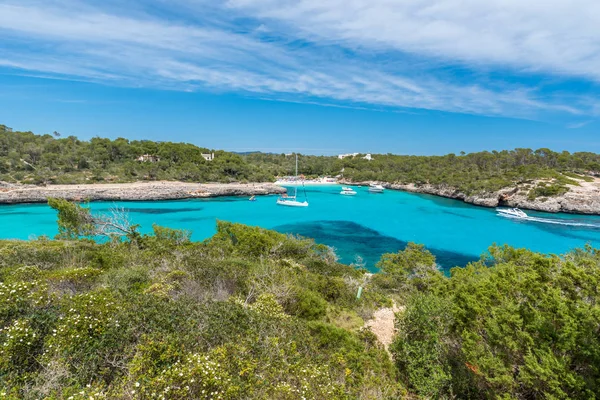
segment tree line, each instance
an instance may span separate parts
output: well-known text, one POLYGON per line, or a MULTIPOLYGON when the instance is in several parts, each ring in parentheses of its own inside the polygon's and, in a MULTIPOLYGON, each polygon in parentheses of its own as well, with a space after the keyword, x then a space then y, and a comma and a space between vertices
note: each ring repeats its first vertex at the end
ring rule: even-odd
MULTIPOLYGON (((273 181, 275 177, 294 175, 295 157, 283 154, 251 153, 243 155, 224 151, 215 151, 214 161, 206 161, 200 154, 214 151, 186 143, 158 142, 140 140, 93 138, 88 141, 80 140, 73 136, 62 138, 55 135, 36 135, 31 132, 15 132, 0 124, 0 181, 42 184, 59 183, 125 182, 140 180, 170 180, 204 182, 246 182, 273 181), (144 153, 157 157, 157 162, 141 162, 135 160, 144 153)), ((588 152, 555 152, 546 148, 534 150, 520 148, 509 150, 438 156, 409 156, 386 154, 375 154, 370 162, 360 156, 341 159, 334 156, 301 156, 300 173, 307 177, 328 176, 341 176, 353 182, 367 181, 443 185, 451 186, 469 194, 496 190, 513 185, 544 179, 552 184, 544 191, 551 195, 564 191, 566 183, 577 184, 572 178, 589 179, 589 175, 600 175, 600 154, 588 152)))

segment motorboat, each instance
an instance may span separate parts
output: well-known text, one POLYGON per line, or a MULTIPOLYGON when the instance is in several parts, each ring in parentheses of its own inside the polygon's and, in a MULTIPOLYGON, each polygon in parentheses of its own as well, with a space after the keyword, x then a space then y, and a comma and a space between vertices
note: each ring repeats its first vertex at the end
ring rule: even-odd
POLYGON ((497 211, 499 215, 516 218, 527 218, 528 216, 526 213, 521 210, 517 208, 497 208, 496 211, 497 211))
POLYGON ((376 184, 370 184, 368 191, 371 193, 383 193, 385 189, 384 188, 382 185, 376 184))
POLYGON ((254 195, 250 197, 249 200, 250 201, 256 201, 256 197, 254 195))
POLYGON ((342 189, 340 193, 342 195, 349 196, 353 196, 357 194, 358 193, 351 188, 347 187, 342 187, 342 189))
MULTIPOLYGON (((286 193, 277 199, 276 204, 279 205, 293 207, 308 207, 309 204, 306 198, 306 190, 304 190, 305 200, 301 202, 297 200, 297 193, 298 191, 296 186, 294 189, 294 195, 290 196, 286 193)), ((296 172, 295 179, 298 180, 298 157, 296 153, 296 172)), ((304 186, 304 184, 301 185, 304 186)))

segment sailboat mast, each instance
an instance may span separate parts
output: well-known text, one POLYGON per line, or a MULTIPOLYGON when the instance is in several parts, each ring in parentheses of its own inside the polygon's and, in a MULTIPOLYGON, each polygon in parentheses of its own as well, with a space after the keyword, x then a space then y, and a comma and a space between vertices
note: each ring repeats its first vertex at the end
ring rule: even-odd
MULTIPOLYGON (((296 179, 296 183, 297 185, 298 173, 298 156, 296 152, 296 169, 295 173, 296 179)), ((295 200, 297 196, 297 186, 295 186, 295 191, 294 196, 295 200)))

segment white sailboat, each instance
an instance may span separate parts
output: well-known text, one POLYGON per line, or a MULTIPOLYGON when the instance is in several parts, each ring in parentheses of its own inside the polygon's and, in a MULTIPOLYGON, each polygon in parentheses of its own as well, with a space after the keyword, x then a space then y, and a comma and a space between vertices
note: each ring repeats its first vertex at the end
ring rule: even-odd
MULTIPOLYGON (((309 204, 306 199, 306 192, 305 195, 305 201, 301 202, 297 200, 297 186, 294 189, 294 195, 292 196, 287 195, 287 193, 278 198, 276 203, 279 205, 294 207, 308 207, 309 204)), ((296 153, 296 171, 295 175, 297 180, 298 174, 298 157, 296 153)))

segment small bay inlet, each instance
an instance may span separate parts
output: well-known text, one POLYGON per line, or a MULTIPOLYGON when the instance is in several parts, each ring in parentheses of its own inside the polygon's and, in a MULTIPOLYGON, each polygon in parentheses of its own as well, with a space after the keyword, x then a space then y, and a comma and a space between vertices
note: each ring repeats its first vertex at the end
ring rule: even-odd
MULTIPOLYGON (((498 217, 494 209, 472 206, 460 201, 426 195, 387 190, 384 194, 369 194, 367 188, 355 187, 357 194, 351 197, 339 195, 340 185, 307 188, 311 206, 304 209, 275 206, 276 196, 257 197, 252 203, 246 197, 222 197, 218 198, 158 201, 90 202, 91 212, 105 212, 114 206, 126 209, 132 222, 140 225, 143 232, 150 232, 153 224, 193 231, 193 240, 204 240, 214 234, 217 220, 233 221, 313 238, 318 242, 334 247, 341 261, 350 264, 361 258, 367 268, 375 272, 375 265, 382 254, 403 249, 408 242, 424 244, 437 258, 438 263, 446 270, 478 259, 493 244, 504 244, 546 253, 560 254, 587 244, 600 246, 600 216, 590 216, 528 212, 529 220, 520 220, 498 217)), ((51 237, 56 234, 56 213, 45 204, 0 205, 0 238, 13 238, 26 240, 44 235, 51 237)))

